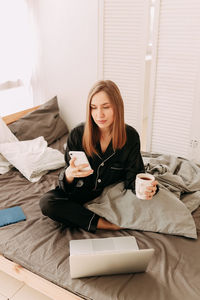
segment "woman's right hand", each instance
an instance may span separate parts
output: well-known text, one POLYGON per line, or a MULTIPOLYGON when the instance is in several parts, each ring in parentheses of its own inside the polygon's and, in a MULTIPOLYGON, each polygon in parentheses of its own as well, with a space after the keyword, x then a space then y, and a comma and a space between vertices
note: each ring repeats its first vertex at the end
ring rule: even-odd
POLYGON ((76 159, 74 156, 69 162, 70 165, 69 166, 65 171, 65 176, 68 183, 70 183, 75 179, 73 178, 86 177, 92 174, 93 172, 93 170, 82 170, 87 167, 88 167, 88 164, 81 164, 77 166, 75 166, 75 163, 74 163, 76 159))

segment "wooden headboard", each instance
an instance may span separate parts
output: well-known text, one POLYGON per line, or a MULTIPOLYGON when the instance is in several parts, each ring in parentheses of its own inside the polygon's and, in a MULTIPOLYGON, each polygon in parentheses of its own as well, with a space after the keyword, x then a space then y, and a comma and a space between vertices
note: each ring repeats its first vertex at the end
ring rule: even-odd
POLYGON ((30 108, 16 113, 8 115, 4 117, 2 117, 2 118, 7 125, 12 123, 19 119, 28 113, 33 111, 40 107, 41 106, 37 106, 30 108))

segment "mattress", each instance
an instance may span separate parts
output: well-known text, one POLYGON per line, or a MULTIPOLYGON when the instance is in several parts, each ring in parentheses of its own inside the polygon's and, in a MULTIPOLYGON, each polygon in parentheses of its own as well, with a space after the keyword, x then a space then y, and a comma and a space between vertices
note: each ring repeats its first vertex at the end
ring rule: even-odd
MULTIPOLYGON (((29 182, 17 169, 13 168, 7 173, 0 176, 0 209, 17 205, 21 206, 26 216, 26 221, 13 224, 0 228, 0 253, 5 257, 17 263, 36 274, 75 294, 79 295, 84 299, 105 300, 113 300, 117 299, 122 300, 144 299, 153 300, 157 299, 162 300, 176 300, 181 299, 196 300, 200 300, 200 208, 198 208, 192 213, 197 229, 197 239, 193 239, 180 236, 144 231, 128 229, 117 231, 110 231, 98 230, 95 234, 87 232, 81 229, 68 229, 57 223, 42 215, 39 205, 40 197, 47 191, 56 187, 58 183, 58 175, 61 170, 50 171, 37 182, 29 182), (79 279, 71 279, 69 269, 69 241, 73 239, 94 238, 103 238, 112 236, 134 236, 140 249, 151 248, 155 248, 155 253, 145 273, 126 274, 122 275, 102 276, 91 277, 79 279)), ((57 149, 63 152, 63 145, 66 141, 66 136, 64 136, 50 146, 57 149)))

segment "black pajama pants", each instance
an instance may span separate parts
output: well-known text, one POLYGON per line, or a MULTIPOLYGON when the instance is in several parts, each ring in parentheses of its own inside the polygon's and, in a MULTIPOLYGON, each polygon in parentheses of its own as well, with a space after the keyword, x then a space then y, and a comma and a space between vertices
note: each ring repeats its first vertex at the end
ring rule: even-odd
POLYGON ((51 190, 45 194, 43 196, 40 200, 40 207, 43 214, 47 216, 53 220, 63 224, 67 227, 78 227, 82 228, 87 231, 91 232, 95 232, 99 218, 99 216, 91 211, 84 207, 84 204, 99 196, 102 192, 92 191, 91 192, 85 191, 76 191, 73 193, 68 193, 68 194, 58 187, 55 189, 51 190))

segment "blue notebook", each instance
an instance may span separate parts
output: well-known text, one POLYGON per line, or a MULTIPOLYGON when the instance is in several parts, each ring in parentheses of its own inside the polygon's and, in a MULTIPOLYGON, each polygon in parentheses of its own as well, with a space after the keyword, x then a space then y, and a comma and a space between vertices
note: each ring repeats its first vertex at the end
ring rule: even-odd
POLYGON ((26 220, 26 216, 25 216, 23 211, 21 207, 20 206, 16 206, 14 207, 3 209, 0 210, 0 227, 5 226, 10 224, 15 223, 26 220))

